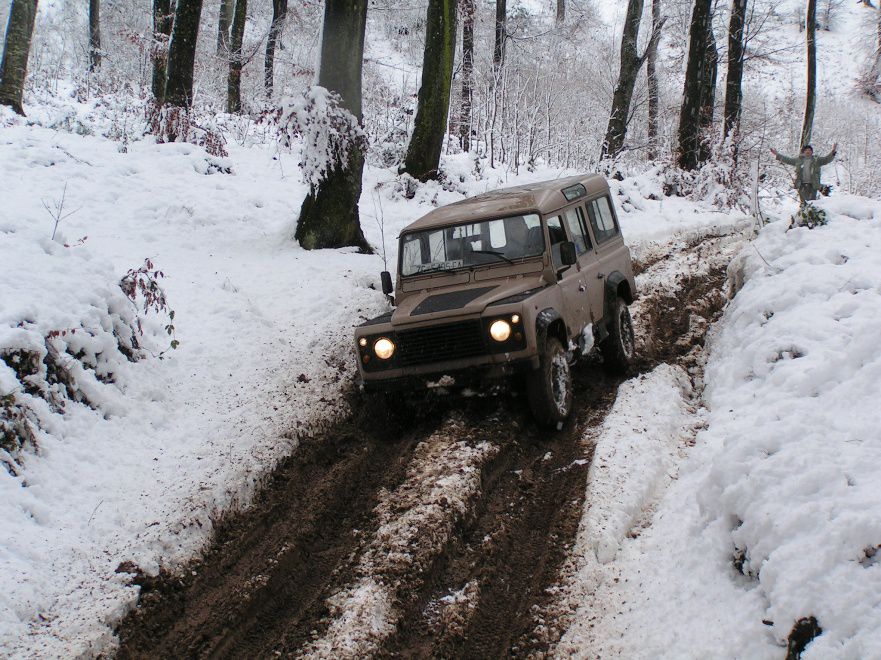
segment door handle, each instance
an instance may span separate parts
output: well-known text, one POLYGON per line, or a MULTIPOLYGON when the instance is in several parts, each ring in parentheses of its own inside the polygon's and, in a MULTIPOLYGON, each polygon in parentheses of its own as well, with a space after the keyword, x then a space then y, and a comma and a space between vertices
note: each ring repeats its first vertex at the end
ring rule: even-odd
POLYGON ((584 284, 580 282, 579 287, 579 291, 582 292, 586 291, 586 288, 584 284))

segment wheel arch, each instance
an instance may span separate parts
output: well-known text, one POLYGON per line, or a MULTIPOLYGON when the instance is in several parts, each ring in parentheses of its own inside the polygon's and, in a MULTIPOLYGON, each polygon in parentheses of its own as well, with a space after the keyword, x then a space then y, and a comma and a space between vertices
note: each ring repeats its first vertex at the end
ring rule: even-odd
POLYGON ((614 306, 617 298, 623 299, 628 305, 633 303, 634 297, 629 281, 626 276, 619 271, 613 271, 605 280, 604 312, 607 321, 610 317, 610 314, 614 312, 614 306))
POLYGON ((547 338, 552 337, 559 339, 565 350, 568 344, 568 330, 561 314, 555 308, 545 308, 536 316, 536 337, 539 354, 543 354, 545 350, 547 338))

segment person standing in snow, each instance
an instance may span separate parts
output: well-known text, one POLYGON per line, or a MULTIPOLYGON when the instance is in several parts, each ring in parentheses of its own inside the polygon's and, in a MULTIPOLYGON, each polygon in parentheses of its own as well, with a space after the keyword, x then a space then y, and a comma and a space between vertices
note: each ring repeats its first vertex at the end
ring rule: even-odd
POLYGON ((835 158, 837 147, 836 142, 828 155, 814 157, 812 145, 806 145, 802 150, 800 155, 796 157, 791 157, 780 154, 774 148, 770 150, 777 160, 786 164, 795 166, 796 171, 794 184, 797 190, 802 206, 808 201, 816 200, 821 186, 820 181, 821 167, 831 162, 835 158))

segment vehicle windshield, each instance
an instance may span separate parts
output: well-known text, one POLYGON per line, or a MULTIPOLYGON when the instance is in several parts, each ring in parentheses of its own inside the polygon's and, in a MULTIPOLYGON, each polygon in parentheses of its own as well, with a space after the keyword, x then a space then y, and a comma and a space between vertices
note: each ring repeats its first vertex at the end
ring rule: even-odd
POLYGON ((504 218, 437 228, 410 233, 403 235, 401 249, 402 255, 401 262, 402 274, 406 276, 456 270, 494 263, 509 263, 543 254, 544 240, 539 216, 535 213, 504 218))

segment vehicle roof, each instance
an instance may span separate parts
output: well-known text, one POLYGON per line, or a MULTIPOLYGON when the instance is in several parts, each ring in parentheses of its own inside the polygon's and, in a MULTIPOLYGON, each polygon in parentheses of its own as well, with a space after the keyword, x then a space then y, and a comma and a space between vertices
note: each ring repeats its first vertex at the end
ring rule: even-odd
POLYGON ((543 214, 553 212, 570 203, 562 194, 562 190, 579 183, 585 186, 589 197, 609 190, 605 177, 599 174, 583 174, 574 176, 492 190, 433 210, 404 228, 404 232, 482 219, 508 217, 537 211, 543 214))

